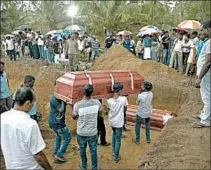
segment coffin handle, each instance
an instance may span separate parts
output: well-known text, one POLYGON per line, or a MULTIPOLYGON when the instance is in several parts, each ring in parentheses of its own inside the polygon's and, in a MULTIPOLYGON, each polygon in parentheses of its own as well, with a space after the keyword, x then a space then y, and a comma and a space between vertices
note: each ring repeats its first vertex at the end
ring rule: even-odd
POLYGON ((130 73, 131 85, 131 89, 134 90, 134 80, 133 75, 130 71, 129 75, 130 73))
POLYGON ((92 80, 89 74, 86 73, 86 77, 87 77, 90 85, 92 85, 92 80))
POLYGON ((113 75, 110 73, 111 83, 111 89, 113 92, 114 79, 113 75))

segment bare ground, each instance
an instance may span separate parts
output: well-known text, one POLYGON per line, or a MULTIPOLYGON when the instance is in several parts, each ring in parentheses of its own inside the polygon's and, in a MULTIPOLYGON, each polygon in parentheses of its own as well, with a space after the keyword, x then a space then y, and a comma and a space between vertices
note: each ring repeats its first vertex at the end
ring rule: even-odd
MULTIPOLYGON (((149 146, 145 143, 144 130, 142 130, 141 139, 141 144, 139 146, 132 144, 132 138, 134 135, 134 131, 133 127, 130 127, 132 131, 125 133, 129 137, 122 140, 121 154, 122 160, 117 164, 112 161, 111 156, 111 146, 107 147, 98 146, 98 156, 100 168, 105 169, 135 169, 139 168, 156 169, 210 169, 210 128, 202 129, 194 129, 192 125, 194 121, 190 116, 192 114, 198 114, 202 107, 199 90, 193 87, 193 78, 186 78, 176 73, 171 74, 171 77, 167 74, 164 75, 162 70, 162 73, 151 74, 148 77, 146 72, 141 73, 148 80, 152 82, 154 86, 154 99, 153 104, 155 108, 165 109, 174 111, 178 116, 170 121, 161 133, 152 131, 152 142, 149 146)), ((20 86, 25 75, 30 74, 36 76, 35 90, 37 97, 38 111, 42 113, 44 118, 40 126, 42 134, 47 145, 45 152, 54 169, 78 169, 78 165, 80 161, 75 136, 76 122, 74 121, 68 115, 67 124, 73 134, 73 138, 65 156, 69 161, 61 166, 53 163, 52 151, 55 135, 48 126, 47 122, 47 118, 49 106, 49 99, 53 91, 53 84, 55 80, 61 73, 52 66, 45 66, 39 63, 31 60, 31 64, 23 64, 23 62, 6 62, 6 69, 9 78, 11 91, 14 92, 14 90, 20 86)), ((105 115, 105 120, 107 132, 107 140, 111 142, 111 130, 108 124, 107 118, 105 115)), ((130 103, 134 103, 134 96, 129 99, 130 103)), ((88 156, 89 164, 90 169, 90 156, 88 156)), ((5 164, 1 164, 1 168, 3 168, 5 164)))

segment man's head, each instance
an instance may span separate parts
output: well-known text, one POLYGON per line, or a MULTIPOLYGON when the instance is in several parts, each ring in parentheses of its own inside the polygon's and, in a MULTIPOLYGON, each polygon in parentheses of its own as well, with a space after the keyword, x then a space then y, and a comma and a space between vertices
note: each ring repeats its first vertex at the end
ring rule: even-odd
POLYGON ((113 91, 114 93, 118 93, 120 96, 123 89, 123 84, 119 82, 116 83, 114 83, 113 87, 113 91))
POLYGON ((92 36, 93 40, 96 40, 96 36, 94 35, 92 36))
POLYGON ((178 38, 180 40, 184 39, 183 38, 183 33, 179 33, 178 38))
POLYGON ((3 73, 4 71, 4 67, 5 63, 2 61, 0 61, 0 73, 3 73))
POLYGON ((6 39, 9 40, 12 38, 10 36, 6 36, 6 39))
POLYGON ((145 81, 143 84, 143 86, 141 88, 142 91, 151 91, 153 88, 152 83, 150 82, 145 81))
POLYGON ((24 86, 26 87, 33 88, 35 80, 35 78, 31 75, 27 75, 24 79, 24 86))
POLYGON ((192 32, 191 36, 193 39, 197 37, 198 36, 198 32, 194 31, 195 32, 192 32))
POLYGON ((129 38, 129 35, 125 35, 124 39, 127 40, 129 40, 130 36, 129 38))
POLYGON ((205 21, 202 25, 203 25, 203 28, 202 29, 206 37, 207 35, 210 39, 211 37, 211 20, 207 20, 209 21, 205 21))
POLYGON ((206 40, 204 39, 208 37, 205 37, 205 33, 204 35, 203 30, 199 35, 199 39, 203 41, 206 40))
POLYGON ((186 34, 185 36, 184 34, 184 39, 187 43, 188 42, 190 38, 190 34, 186 34))
POLYGON ((29 112, 31 109, 36 99, 35 100, 35 95, 32 89, 27 87, 22 87, 18 89, 15 94, 15 103, 14 107, 17 111, 18 110, 26 112, 29 112))
POLYGON ((165 36, 168 37, 169 36, 169 32, 167 31, 165 31, 165 36))
POLYGON ((28 31, 29 33, 33 30, 29 28, 28 31))
POLYGON ((71 38, 73 41, 76 37, 76 36, 75 33, 71 34, 71 38))
POLYGON ((93 86, 90 84, 86 84, 88 85, 85 85, 83 89, 83 93, 85 97, 91 97, 92 94, 94 89, 93 90, 93 86))

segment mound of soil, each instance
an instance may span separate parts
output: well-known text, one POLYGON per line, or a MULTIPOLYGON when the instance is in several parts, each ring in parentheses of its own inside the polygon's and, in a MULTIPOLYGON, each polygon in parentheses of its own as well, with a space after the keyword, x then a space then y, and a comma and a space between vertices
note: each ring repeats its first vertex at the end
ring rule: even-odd
POLYGON ((178 75, 178 74, 175 70, 168 67, 155 61, 142 61, 135 56, 130 52, 128 50, 121 46, 112 46, 107 52, 103 54, 95 61, 93 66, 92 67, 93 70, 129 70, 136 71, 143 76, 149 76, 153 75, 162 74, 162 76, 167 76, 178 75))

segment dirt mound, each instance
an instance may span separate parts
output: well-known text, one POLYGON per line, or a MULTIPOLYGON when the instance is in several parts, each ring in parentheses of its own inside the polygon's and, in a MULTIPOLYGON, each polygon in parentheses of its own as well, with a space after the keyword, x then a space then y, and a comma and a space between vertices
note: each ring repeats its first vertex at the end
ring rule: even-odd
POLYGON ((143 76, 154 76, 160 74, 158 75, 169 76, 178 76, 179 74, 173 69, 172 69, 165 65, 159 63, 155 61, 142 61, 135 56, 130 52, 128 50, 121 46, 113 46, 113 47, 109 49, 106 53, 102 54, 94 63, 92 67, 93 70, 129 70, 136 71, 143 76))

